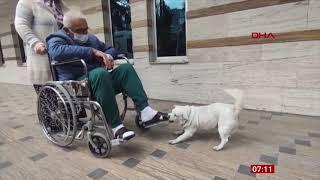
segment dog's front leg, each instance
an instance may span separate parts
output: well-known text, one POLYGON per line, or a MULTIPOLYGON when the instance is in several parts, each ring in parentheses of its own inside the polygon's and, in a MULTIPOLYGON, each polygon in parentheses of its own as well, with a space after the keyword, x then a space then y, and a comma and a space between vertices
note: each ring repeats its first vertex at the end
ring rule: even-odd
POLYGON ((182 135, 184 132, 183 128, 182 130, 175 131, 174 134, 177 135, 182 135))
POLYGON ((186 140, 192 137, 193 135, 196 131, 196 129, 185 129, 183 134, 176 138, 177 139, 171 140, 170 139, 169 144, 176 144, 186 140))

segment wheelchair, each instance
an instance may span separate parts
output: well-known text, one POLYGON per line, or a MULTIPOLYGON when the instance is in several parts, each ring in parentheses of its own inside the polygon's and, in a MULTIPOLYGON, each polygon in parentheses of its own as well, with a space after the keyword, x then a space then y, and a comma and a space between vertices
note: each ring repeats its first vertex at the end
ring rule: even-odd
MULTIPOLYGON (((70 146, 75 140, 84 140, 86 136, 88 148, 95 157, 101 158, 105 158, 109 156, 111 151, 112 146, 120 145, 124 140, 115 138, 112 131, 111 127, 107 124, 107 120, 99 103, 94 100, 88 80, 88 71, 87 66, 84 60, 72 60, 64 62, 57 62, 49 58, 50 64, 50 69, 52 74, 53 80, 40 85, 33 85, 38 96, 37 103, 37 111, 39 122, 46 137, 48 139, 53 143, 59 146, 64 147, 70 146), (81 61, 86 77, 84 80, 74 81, 76 80, 59 81, 56 74, 56 67, 63 65, 69 64, 81 61)), ((129 108, 128 106, 126 94, 122 94, 122 98, 124 105, 120 118, 122 122, 125 117, 127 110, 135 111, 135 108, 129 108)), ((140 129, 147 129, 148 127, 143 126, 138 110, 134 122, 140 129)), ((115 61, 115 64, 120 61, 127 63, 131 62, 124 56, 119 56, 115 61)))

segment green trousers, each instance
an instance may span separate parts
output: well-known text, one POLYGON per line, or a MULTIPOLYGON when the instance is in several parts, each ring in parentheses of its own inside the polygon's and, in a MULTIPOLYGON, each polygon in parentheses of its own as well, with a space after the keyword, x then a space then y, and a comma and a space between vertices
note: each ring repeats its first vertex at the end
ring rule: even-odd
MULTIPOLYGON (((122 92, 128 95, 133 101, 137 109, 141 111, 143 109, 148 106, 148 99, 141 82, 136 72, 131 64, 121 64, 111 72, 109 72, 104 68, 98 68, 94 69, 89 72, 89 82, 91 86, 92 93, 96 100, 101 106, 109 125, 113 128, 121 124, 120 116, 115 96, 122 92)), ((79 78, 83 79, 84 77, 79 78)))

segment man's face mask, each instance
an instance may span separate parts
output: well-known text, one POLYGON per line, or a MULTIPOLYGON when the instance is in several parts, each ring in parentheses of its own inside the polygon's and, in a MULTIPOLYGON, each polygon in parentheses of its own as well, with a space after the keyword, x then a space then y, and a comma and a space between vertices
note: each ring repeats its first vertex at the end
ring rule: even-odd
POLYGON ((81 43, 86 43, 87 42, 89 37, 88 34, 82 34, 74 33, 73 39, 78 42, 81 43))
POLYGON ((83 29, 80 29, 75 32, 72 30, 68 28, 69 33, 70 33, 72 38, 79 43, 83 44, 87 42, 89 38, 89 37, 88 33, 87 28, 82 30, 83 29))

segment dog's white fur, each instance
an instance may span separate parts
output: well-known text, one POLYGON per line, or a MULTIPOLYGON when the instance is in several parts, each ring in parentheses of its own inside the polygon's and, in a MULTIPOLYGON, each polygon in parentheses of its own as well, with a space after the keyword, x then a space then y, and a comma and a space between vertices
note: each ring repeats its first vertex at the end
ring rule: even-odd
POLYGON ((213 129, 218 126, 218 133, 219 131, 221 141, 219 145, 213 147, 214 150, 221 150, 228 141, 228 139, 238 128, 238 116, 242 108, 243 91, 238 89, 229 89, 224 90, 236 100, 234 104, 215 103, 205 106, 195 107, 197 106, 178 106, 176 105, 170 114, 170 121, 178 121, 183 128, 183 130, 175 133, 181 135, 173 140, 168 141, 171 144, 175 144, 183 141, 187 139, 192 137, 195 132, 199 129, 213 129))

